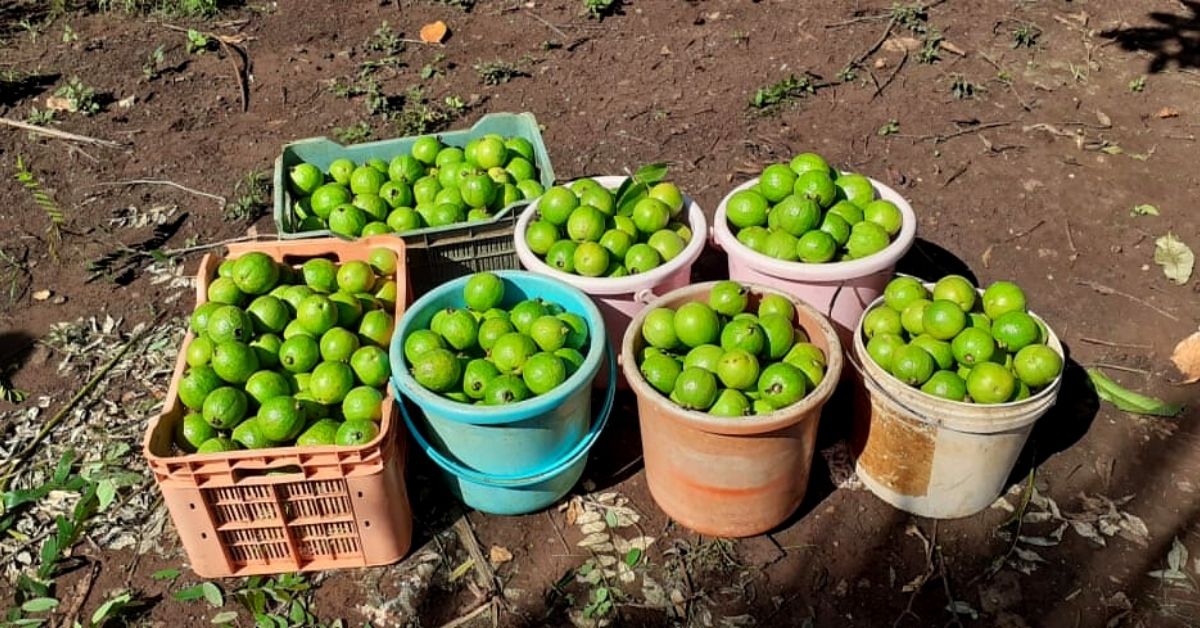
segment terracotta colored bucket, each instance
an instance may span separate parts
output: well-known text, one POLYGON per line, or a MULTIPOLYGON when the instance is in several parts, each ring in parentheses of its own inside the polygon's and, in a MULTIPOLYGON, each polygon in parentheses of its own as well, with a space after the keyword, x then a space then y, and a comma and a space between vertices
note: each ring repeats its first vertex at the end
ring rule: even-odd
MULTIPOLYGON (((678 407, 647 384, 640 374, 635 358, 646 345, 640 332, 646 313, 657 307, 678 307, 690 301, 707 301, 713 282, 684 287, 654 300, 632 320, 622 342, 622 369, 637 397, 646 476, 650 492, 661 509, 677 522, 702 534, 725 537, 746 537, 766 532, 784 522, 798 508, 806 492, 821 410, 836 387, 843 367, 843 352, 833 325, 812 307, 793 297, 797 324, 827 356, 827 373, 816 389, 799 402, 768 415, 739 418, 716 417, 678 407)), ((752 293, 750 309, 755 309, 761 295, 778 291, 747 283, 752 293)))

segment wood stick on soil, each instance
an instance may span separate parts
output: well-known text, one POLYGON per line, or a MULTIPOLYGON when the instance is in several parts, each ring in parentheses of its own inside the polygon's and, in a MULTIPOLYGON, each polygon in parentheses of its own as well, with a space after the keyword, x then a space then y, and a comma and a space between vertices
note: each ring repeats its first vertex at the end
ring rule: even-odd
POLYGON ((126 148, 122 144, 111 141, 72 133, 56 129, 38 126, 0 116, 0 123, 28 131, 33 133, 64 140, 101 146, 109 148, 119 149, 126 148))
POLYGON ((74 593, 73 597, 73 601, 64 616, 64 625, 68 625, 73 623, 93 589, 96 578, 102 566, 101 562, 98 560, 91 563, 91 567, 85 574, 83 578, 73 589, 74 593))
POLYGON ((249 69, 249 58, 247 53, 241 47, 226 40, 227 39, 216 35, 216 38, 220 44, 227 52, 232 48, 242 60, 240 65, 233 59, 233 55, 230 55, 231 63, 234 67, 235 76, 238 84, 242 111, 244 113, 248 111, 249 95, 247 76, 249 69))
POLYGON ((902 57, 896 67, 885 81, 881 84, 877 86, 875 91, 872 96, 871 101, 882 95, 883 91, 890 85, 904 66, 909 58, 909 53, 906 48, 902 57))
POLYGON ((541 23, 554 32, 565 41, 568 37, 565 32, 550 22, 530 10, 526 10, 525 13, 541 23))
MULTIPOLYGON (((934 544, 934 550, 937 556, 938 564, 938 575, 942 582, 944 591, 948 605, 952 614, 952 618, 948 625, 954 625, 963 628, 963 625, 959 619, 955 603, 950 587, 949 578, 945 566, 944 555, 939 545, 934 544)), ((936 539, 939 521, 935 519, 934 526, 934 533, 936 539)))
POLYGON ((862 63, 879 49, 891 35, 892 31, 896 24, 896 18, 893 16, 888 22, 879 39, 870 47, 848 65, 851 67, 861 66, 862 63))
MULTIPOLYGON (((249 96, 247 76, 249 71, 249 55, 237 44, 247 39, 242 36, 227 36, 209 32, 199 31, 202 35, 214 39, 228 54, 231 48, 241 59, 240 67, 230 54, 231 63, 234 67, 234 71, 238 86, 242 112, 248 111, 248 100, 249 96)), ((159 24, 167 29, 186 33, 194 29, 188 29, 164 22, 159 24)))
POLYGON ((1101 339, 1093 338, 1084 336, 1080 337, 1080 341, 1087 343, 1116 348, 1152 349, 1151 345, 1112 342, 1101 339))
POLYGON ((106 186, 153 185, 168 186, 192 194, 212 199, 218 202, 222 208, 228 203, 225 197, 197 190, 169 180, 136 179, 123 181, 105 182, 94 184, 94 186, 106 186))
POLYGON ((441 628, 457 628, 469 623, 485 612, 495 607, 496 598, 489 598, 467 613, 442 625, 441 628))
POLYGON ((553 516, 548 510, 544 513, 551 524, 552 527, 555 531, 562 545, 567 556, 573 555, 571 550, 566 541, 565 537, 554 520, 553 516))
POLYGON ((166 311, 157 316, 154 320, 122 346, 114 357, 99 370, 54 416, 45 423, 34 438, 12 461, 5 470, 5 476, 0 479, 0 492, 6 490, 17 468, 21 466, 37 449, 41 442, 82 400, 88 396, 116 365, 120 362, 133 346, 139 344, 142 339, 152 331, 165 316, 166 311))
POLYGON ((959 130, 955 132, 947 134, 932 134, 918 137, 918 139, 925 141, 932 140, 936 143, 941 143, 954 138, 965 135, 979 132, 984 130, 1011 125, 1012 121, 1001 121, 981 124, 959 130))
POLYGON ((1139 374, 1146 376, 1150 376, 1152 373, 1145 369, 1109 363, 1098 362, 1089 365, 1096 368, 1108 369, 1139 374))
POLYGON ((492 597, 504 590, 496 576, 487 557, 482 552, 467 515, 463 515, 455 522, 453 526, 461 541, 466 548, 470 557, 474 560, 476 569, 481 581, 480 584, 488 590, 492 597))
POLYGON ((1090 288, 1103 295, 1117 295, 1141 304, 1174 321, 1178 322, 1180 319, 1174 315, 1138 297, 1093 281, 1087 280, 1077 280, 1077 284, 1090 288))

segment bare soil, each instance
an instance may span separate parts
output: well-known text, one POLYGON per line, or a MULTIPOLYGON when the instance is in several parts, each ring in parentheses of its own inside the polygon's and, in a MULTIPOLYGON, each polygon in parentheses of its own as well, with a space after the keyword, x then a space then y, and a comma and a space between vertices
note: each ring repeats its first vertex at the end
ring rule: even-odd
MULTIPOLYGON (((578 0, 511 3, 481 0, 470 13, 436 2, 274 3, 230 7, 206 22, 79 9, 48 17, 41 2, 0 2, 0 69, 48 75, 0 93, 0 115, 23 120, 72 75, 95 89, 105 108, 94 116, 60 113, 52 128, 117 142, 116 148, 44 138, 10 127, 0 133, 0 249, 25 270, 0 262, 0 363, 14 387, 59 407, 84 383, 60 376, 50 351, 38 343, 56 322, 106 314, 136 323, 188 312, 191 297, 152 279, 150 255, 128 257, 105 276, 88 265, 127 248, 176 250, 274 230, 269 218, 232 219, 217 200, 164 185, 121 182, 160 179, 234 201, 246 189, 234 187, 251 172, 268 172, 283 143, 367 122, 379 139, 400 133, 359 98, 338 97, 328 82, 352 80, 364 60, 379 57, 364 45, 383 22, 410 40, 427 21, 444 20, 452 33, 442 47, 407 42, 400 65, 377 73, 384 93, 399 96, 419 84, 433 106, 454 95, 470 106, 446 126, 459 128, 492 111, 531 111, 539 118, 559 178, 618 173, 652 161, 670 161, 672 177, 710 213, 727 191, 767 163, 810 150, 898 187, 918 210, 920 240, 901 268, 928 277, 960 271, 981 282, 1014 279, 1067 345, 1073 363, 1056 409, 1042 420, 1013 479, 1019 487, 1034 467, 1037 496, 1018 543, 1001 507, 961 520, 936 522, 906 515, 852 484, 837 489, 824 456, 816 459, 807 502, 790 522, 768 535, 733 542, 703 538, 669 523, 644 487, 632 398, 597 448, 578 496, 617 491, 640 516, 640 531, 654 538, 606 619, 617 625, 917 626, 936 625, 1043 626, 1198 625, 1200 565, 1187 565, 1190 589, 1147 574, 1164 569, 1175 538, 1200 557, 1200 430, 1194 408, 1173 419, 1131 416, 1097 400, 1079 366, 1103 365, 1123 385, 1173 402, 1197 402, 1196 385, 1182 386, 1168 359, 1174 346, 1200 324, 1200 273, 1183 286, 1170 283, 1153 260, 1156 238, 1167 233, 1200 248, 1196 170, 1200 52, 1200 4, 1186 0, 933 3, 926 24, 945 36, 936 64, 921 63, 920 35, 886 18, 889 3, 773 0, 633 1, 602 21, 587 19, 578 0), (185 34, 168 26, 201 29, 232 38, 250 58, 247 107, 243 109, 232 49, 187 54, 185 34), (757 89, 807 71, 821 88, 764 112, 747 106, 757 89), (53 243, 46 213, 14 176, 18 155, 64 211, 60 243, 53 243), (497 86, 483 85, 473 66, 500 59, 526 73, 497 86), (164 226, 113 219, 158 207, 164 226), (1014 32, 1026 24, 1037 30, 1031 46, 1014 47, 1014 32), (159 45, 165 53, 153 81, 142 70, 159 45), (1159 216, 1130 215, 1142 203, 1159 208, 1159 216), (665 597, 644 589, 646 575, 663 587, 665 597), (1144 535, 1119 512, 1144 520, 1144 535), (1109 535, 1101 521, 1128 523, 1109 535), (861 58, 852 79, 839 72, 861 58)), ((521 517, 467 515, 482 551, 505 547, 514 558, 495 566, 496 582, 454 572, 469 555, 452 525, 462 511, 448 501, 428 463, 415 459, 409 477, 419 532, 413 555, 399 566, 320 575, 311 608, 323 621, 438 626, 487 603, 495 605, 465 625, 564 626, 587 605, 590 588, 571 576, 591 555, 576 544, 584 535, 557 510, 521 517)), ((141 556, 81 543, 78 565, 57 581, 63 604, 88 614, 114 590, 130 587, 149 602, 138 623, 206 625, 216 608, 172 599, 170 592, 197 579, 189 571, 176 583, 152 580, 150 573, 187 562, 169 525, 155 549, 141 556)), ((832 447, 848 433, 849 411, 839 405, 824 415, 820 445, 832 447)), ((695 271, 699 280, 724 271, 722 255, 710 250, 695 271)), ((174 255, 192 271, 201 252, 174 255)))

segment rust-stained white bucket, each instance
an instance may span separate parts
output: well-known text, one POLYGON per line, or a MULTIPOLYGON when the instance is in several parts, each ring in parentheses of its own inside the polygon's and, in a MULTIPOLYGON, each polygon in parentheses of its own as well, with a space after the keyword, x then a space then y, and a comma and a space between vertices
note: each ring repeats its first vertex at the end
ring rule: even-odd
MULTIPOLYGON (((1006 482, 1037 420, 1056 403, 1062 375, 1036 394, 1020 401, 986 405, 940 399, 904 384, 874 362, 865 349, 861 318, 853 336, 853 360, 861 371, 869 413, 865 407, 856 412, 853 441, 857 475, 872 493, 895 507, 920 516, 941 519, 965 517, 987 508, 1006 489, 1006 482)), ((1061 341, 1038 316, 1030 312, 1047 330, 1046 344, 1063 356, 1061 341)), ((883 301, 879 299, 865 309, 864 314, 883 301)))

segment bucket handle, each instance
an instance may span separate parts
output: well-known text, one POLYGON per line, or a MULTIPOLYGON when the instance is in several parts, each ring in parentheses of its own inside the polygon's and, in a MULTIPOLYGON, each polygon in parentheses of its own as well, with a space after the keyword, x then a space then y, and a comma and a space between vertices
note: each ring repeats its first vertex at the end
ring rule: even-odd
POLYGON ((942 418, 928 416, 923 412, 914 409, 885 389, 874 382, 859 361, 855 351, 849 351, 844 353, 847 361, 861 377, 864 384, 874 392, 887 398, 893 403, 923 422, 939 428, 944 427, 942 418))
POLYGON ((599 437, 609 418, 615 402, 617 373, 615 353, 610 344, 605 343, 606 361, 609 371, 609 377, 603 405, 588 434, 573 448, 560 458, 560 462, 550 469, 538 471, 532 474, 503 476, 483 474, 464 466, 440 453, 423 435, 409 413, 407 406, 393 382, 393 391, 408 429, 420 448, 439 466, 457 476, 478 484, 491 484, 524 485, 533 483, 553 474, 562 464, 573 460, 587 451, 599 437))
POLYGON ((633 297, 636 302, 643 304, 648 304, 659 296, 650 289, 641 289, 634 293, 633 297))

